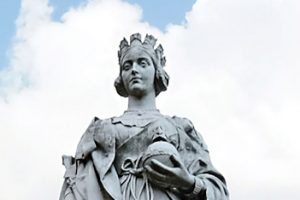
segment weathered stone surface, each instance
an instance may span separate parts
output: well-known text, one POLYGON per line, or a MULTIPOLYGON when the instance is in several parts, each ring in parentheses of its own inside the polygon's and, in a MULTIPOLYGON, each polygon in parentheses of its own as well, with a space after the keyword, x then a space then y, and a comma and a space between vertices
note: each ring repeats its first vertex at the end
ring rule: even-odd
POLYGON ((119 54, 120 73, 115 82, 116 91, 122 96, 128 98, 128 109, 120 116, 102 120, 94 118, 79 142, 75 157, 69 156, 63 156, 63 163, 66 168, 65 179, 59 200, 100 200, 105 199, 132 200, 175 199, 225 200, 229 199, 225 181, 223 177, 211 164, 207 147, 201 136, 195 129, 193 125, 188 119, 163 115, 157 110, 155 101, 158 94, 167 89, 169 77, 163 68, 166 62, 161 44, 155 49, 156 38, 147 34, 143 43, 140 34, 132 34, 128 44, 127 39, 121 40, 119 54))

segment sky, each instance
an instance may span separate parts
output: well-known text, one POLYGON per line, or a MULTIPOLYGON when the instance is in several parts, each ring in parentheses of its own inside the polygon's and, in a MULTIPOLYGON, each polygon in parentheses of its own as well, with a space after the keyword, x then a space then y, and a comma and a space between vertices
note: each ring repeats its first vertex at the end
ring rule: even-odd
POLYGON ((122 114, 127 105, 126 98, 119 97, 113 88, 113 83, 119 72, 117 53, 119 43, 123 37, 129 38, 130 34, 140 32, 143 36, 147 33, 153 34, 163 46, 167 60, 166 69, 171 78, 168 90, 157 97, 157 105, 161 113, 189 118, 208 144, 211 158, 217 169, 223 173, 227 181, 230 194, 232 200, 299 199, 300 181, 300 155, 299 137, 300 89, 300 25, 300 2, 296 0, 253 0, 249 1, 229 0, 163 1, 145 1, 95 0, 85 1, 24 0, 1 2, 0 11, 0 61, 0 150, 4 158, 0 168, 0 199, 6 200, 58 199, 60 188, 63 181, 64 168, 61 164, 61 155, 65 154, 72 155, 81 136, 94 116, 104 119, 122 114))
MULTIPOLYGON (((166 0, 162 1, 158 0, 153 0, 149 1, 145 0, 140 1, 132 0, 127 0, 127 2, 137 5, 143 8, 143 14, 142 19, 164 31, 167 25, 171 23, 178 24, 182 24, 185 20, 185 13, 190 10, 195 0, 166 0)), ((0 2, 0 40, 1 38, 0 47, 0 69, 8 67, 9 63, 9 56, 11 49, 10 45, 15 38, 15 34, 16 30, 15 21, 18 16, 20 9, 20 0, 7 0, 0 2)), ((83 6, 87 3, 87 0, 49 0, 48 3, 52 8, 51 19, 54 21, 60 21, 63 14, 72 8, 83 6)))

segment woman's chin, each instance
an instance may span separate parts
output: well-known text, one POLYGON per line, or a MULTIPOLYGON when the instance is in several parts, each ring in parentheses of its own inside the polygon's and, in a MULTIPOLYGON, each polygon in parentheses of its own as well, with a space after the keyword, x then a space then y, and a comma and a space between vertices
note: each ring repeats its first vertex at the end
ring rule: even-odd
POLYGON ((130 96, 138 97, 139 98, 145 96, 146 92, 145 90, 139 87, 134 87, 136 88, 132 88, 129 92, 130 96))

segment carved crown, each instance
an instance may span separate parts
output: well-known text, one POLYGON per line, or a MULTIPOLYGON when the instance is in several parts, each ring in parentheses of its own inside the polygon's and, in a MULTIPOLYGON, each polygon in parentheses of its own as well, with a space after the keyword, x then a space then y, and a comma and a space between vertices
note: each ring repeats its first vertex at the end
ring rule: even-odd
POLYGON ((142 42, 140 33, 135 33, 130 36, 130 45, 128 42, 125 37, 120 43, 119 48, 120 48, 118 52, 119 63, 121 66, 121 63, 122 59, 128 50, 135 47, 141 47, 145 50, 155 59, 156 63, 162 67, 164 67, 166 62, 166 58, 164 57, 163 52, 164 51, 162 46, 163 45, 159 44, 156 49, 155 46, 157 40, 154 36, 146 34, 144 41, 142 42))

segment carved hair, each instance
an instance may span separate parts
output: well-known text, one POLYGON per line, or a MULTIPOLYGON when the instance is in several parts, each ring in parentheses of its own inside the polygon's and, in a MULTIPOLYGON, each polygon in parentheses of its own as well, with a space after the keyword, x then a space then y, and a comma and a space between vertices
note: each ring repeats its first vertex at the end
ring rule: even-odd
POLYGON ((154 85, 155 91, 156 96, 158 96, 160 92, 167 90, 167 88, 169 81, 169 77, 165 70, 163 68, 165 65, 166 60, 164 56, 163 55, 163 49, 161 45, 160 45, 155 49, 154 49, 156 41, 156 39, 151 35, 147 34, 143 43, 141 41, 141 35, 139 33, 133 34, 132 34, 130 38, 130 45, 128 45, 128 41, 124 38, 120 43, 120 49, 118 52, 119 63, 120 67, 120 71, 119 75, 115 81, 114 85, 118 94, 124 97, 128 97, 128 95, 127 91, 124 86, 121 74, 122 72, 122 63, 123 59, 129 50, 136 47, 140 48, 147 53, 150 57, 154 65, 155 69, 154 85))

